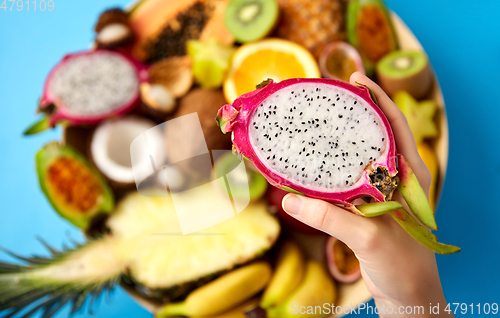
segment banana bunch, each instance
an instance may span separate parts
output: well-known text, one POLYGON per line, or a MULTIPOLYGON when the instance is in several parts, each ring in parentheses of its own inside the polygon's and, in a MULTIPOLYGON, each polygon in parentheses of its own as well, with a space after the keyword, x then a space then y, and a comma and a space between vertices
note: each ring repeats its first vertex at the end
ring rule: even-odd
POLYGON ((277 256, 275 270, 273 276, 270 264, 264 261, 255 262, 232 271, 191 292, 183 302, 167 304, 156 313, 156 318, 185 316, 203 318, 244 318, 247 309, 259 307, 265 310, 268 318, 309 317, 324 317, 322 313, 308 314, 306 309, 333 303, 336 296, 336 287, 333 281, 320 263, 312 260, 306 260, 297 244, 292 241, 285 241, 280 248, 277 256), (260 303, 258 298, 251 298, 264 289, 260 303))
POLYGON ((271 267, 267 262, 259 261, 239 268, 221 276, 213 281, 194 290, 188 296, 183 302, 167 304, 158 311, 155 317, 159 318, 175 316, 209 316, 223 313, 239 305, 252 297, 265 288, 271 278, 272 272, 271 267))
POLYGON ((275 273, 264 293, 260 305, 262 308, 266 309, 268 318, 309 317, 323 317, 323 313, 318 313, 308 314, 306 309, 319 307, 323 308, 323 304, 332 304, 336 297, 336 287, 333 281, 320 263, 312 260, 305 260, 298 246, 293 241, 287 241, 283 245, 278 255, 275 273))

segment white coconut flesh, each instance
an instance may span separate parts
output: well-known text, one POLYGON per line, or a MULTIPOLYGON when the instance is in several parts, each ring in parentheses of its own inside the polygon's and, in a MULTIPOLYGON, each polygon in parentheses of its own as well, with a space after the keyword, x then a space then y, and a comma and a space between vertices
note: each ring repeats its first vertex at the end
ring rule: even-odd
POLYGON ((130 35, 130 30, 128 26, 120 23, 113 23, 106 26, 98 33, 96 38, 98 42, 105 43, 109 43, 122 40, 123 39, 130 35))
POLYGON ((53 98, 62 100, 65 110, 70 114, 84 117, 102 115, 124 106, 137 96, 139 88, 139 82, 135 68, 131 63, 121 56, 115 53, 109 52, 100 52, 98 53, 75 56, 65 61, 55 70, 50 79, 48 86, 48 92, 53 98))
MULTIPOLYGON (((130 146, 133 140, 140 135, 151 128, 155 127, 155 123, 147 119, 132 116, 128 116, 115 120, 109 120, 99 125, 93 135, 90 147, 92 158, 97 168, 109 179, 118 183, 127 184, 133 184, 135 180, 131 161, 130 146)), ((165 158, 163 145, 162 134, 154 130, 148 131, 148 150, 145 154, 140 154, 137 164, 150 164, 151 156, 156 159, 155 164, 160 168, 165 158)))
POLYGON ((254 112, 249 122, 250 142, 258 157, 272 172, 299 185, 324 192, 335 192, 352 188, 360 180, 364 170, 371 162, 382 162, 386 156, 385 150, 389 147, 388 134, 378 115, 366 101, 345 89, 325 84, 308 83, 293 85, 277 92, 265 100, 254 112))

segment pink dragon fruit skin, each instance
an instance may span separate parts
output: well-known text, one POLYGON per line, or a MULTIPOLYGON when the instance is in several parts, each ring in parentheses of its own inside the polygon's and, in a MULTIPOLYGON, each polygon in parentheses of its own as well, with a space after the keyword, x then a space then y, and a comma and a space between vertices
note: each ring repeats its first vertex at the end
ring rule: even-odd
MULTIPOLYGON (((139 85, 142 83, 148 81, 149 77, 146 66, 125 53, 115 51, 100 49, 95 50, 85 51, 66 55, 50 72, 45 82, 42 96, 39 105, 39 112, 44 112, 48 114, 48 119, 50 126, 54 127, 59 122, 67 122, 72 125, 96 124, 107 118, 121 116, 131 111, 140 102, 139 85), (75 61, 76 58, 94 57, 98 55, 106 55, 124 63, 134 70, 130 74, 134 82, 133 89, 129 90, 129 96, 120 105, 115 105, 107 111, 95 114, 74 113, 70 110, 61 97, 54 93, 50 89, 53 80, 59 72, 69 62, 75 61)), ((74 91, 78 91, 81 87, 76 86, 71 89, 74 91)))
POLYGON ((369 171, 365 169, 359 181, 348 190, 323 192, 300 185, 275 173, 258 156, 251 143, 249 130, 251 117, 255 111, 267 98, 292 85, 305 83, 333 85, 351 92, 364 101, 375 111, 387 132, 388 140, 388 147, 381 156, 372 162, 372 167, 386 167, 390 176, 395 177, 397 173, 396 164, 396 150, 394 137, 388 120, 372 99, 367 87, 357 87, 341 81, 326 79, 289 79, 276 83, 271 82, 262 88, 245 94, 236 99, 232 105, 225 105, 219 111, 217 119, 223 132, 232 131, 232 138, 235 149, 242 155, 252 161, 260 172, 265 176, 269 183, 280 188, 288 188, 314 198, 318 198, 332 202, 349 206, 354 199, 362 197, 372 197, 378 202, 386 201, 386 196, 370 184, 369 171))

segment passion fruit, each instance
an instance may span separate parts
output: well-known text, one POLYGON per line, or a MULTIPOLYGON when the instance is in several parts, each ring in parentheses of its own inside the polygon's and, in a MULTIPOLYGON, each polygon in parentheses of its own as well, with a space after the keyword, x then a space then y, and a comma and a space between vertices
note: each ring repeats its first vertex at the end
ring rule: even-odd
POLYGON ((338 42, 333 42, 327 45, 322 52, 319 59, 319 64, 322 75, 327 78, 341 80, 349 83, 349 81, 351 74, 357 71, 365 74, 365 71, 361 57, 357 50, 351 45, 342 41, 336 41, 338 42))
POLYGON ((342 283, 352 283, 356 281, 361 277, 360 264, 354 253, 346 244, 334 237, 329 237, 326 243, 326 255, 329 271, 334 279, 342 283))

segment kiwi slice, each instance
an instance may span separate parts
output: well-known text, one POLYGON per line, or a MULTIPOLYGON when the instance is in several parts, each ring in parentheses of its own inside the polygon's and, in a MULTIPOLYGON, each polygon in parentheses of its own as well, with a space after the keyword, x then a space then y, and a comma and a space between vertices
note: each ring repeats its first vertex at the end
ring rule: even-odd
POLYGON ((269 34, 275 26, 278 19, 278 4, 276 0, 232 0, 228 5, 225 12, 224 21, 227 28, 237 41, 243 43, 257 40, 262 38, 269 34))
POLYGON ((432 75, 427 58, 424 52, 418 51, 396 51, 387 55, 379 61, 376 67, 377 77, 381 86, 388 94, 392 96, 398 91, 403 90, 409 93, 417 99, 424 98, 428 93, 432 83, 432 75))
POLYGON ((215 163, 215 175, 221 181, 216 184, 225 192, 228 188, 234 200, 242 199, 250 199, 250 201, 255 201, 262 197, 266 191, 268 186, 267 180, 259 173, 252 170, 247 167, 243 170, 240 165, 242 162, 238 159, 237 155, 233 155, 230 151, 219 157, 215 163), (227 181, 227 187, 226 184, 226 179, 227 181))

